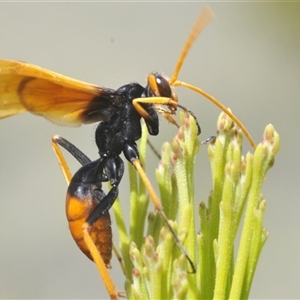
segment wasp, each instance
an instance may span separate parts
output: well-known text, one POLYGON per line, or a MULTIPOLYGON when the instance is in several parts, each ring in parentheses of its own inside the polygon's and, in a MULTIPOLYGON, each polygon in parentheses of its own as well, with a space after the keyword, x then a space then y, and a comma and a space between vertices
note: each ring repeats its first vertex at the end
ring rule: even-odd
POLYGON ((103 279, 111 299, 118 298, 115 286, 107 271, 110 266, 112 247, 112 240, 109 211, 119 193, 119 185, 122 179, 124 171, 124 163, 120 156, 123 152, 125 157, 136 169, 145 185, 158 213, 160 214, 171 231, 177 243, 189 262, 192 269, 191 274, 196 271, 193 263, 169 223, 159 199, 140 163, 138 150, 136 142, 141 138, 141 118, 145 121, 149 134, 154 136, 159 134, 159 113, 171 123, 178 126, 174 116, 178 108, 185 110, 194 117, 198 126, 198 135, 202 132, 196 117, 191 111, 179 103, 175 90, 176 86, 184 86, 204 96, 218 106, 234 120, 244 133, 253 147, 255 147, 252 137, 235 115, 213 97, 197 87, 178 80, 178 75, 186 56, 195 40, 201 31, 213 16, 208 7, 202 10, 191 32, 176 65, 173 75, 169 78, 157 72, 152 73, 148 76, 146 87, 136 83, 130 83, 115 89, 90 84, 67 77, 31 64, 12 60, 0 60, 0 118, 6 118, 26 111, 44 118, 54 123, 64 126, 78 126, 96 122, 100 122, 97 126, 95 133, 95 140, 98 151, 99 158, 92 161, 70 142, 59 136, 53 136, 52 141, 53 147, 65 177, 69 185, 66 198, 66 211, 71 233, 78 246, 89 258, 95 262, 103 279), (61 151, 60 147, 65 148, 83 165, 72 177, 61 151), (109 182, 111 187, 106 195, 102 188, 103 182, 109 182))

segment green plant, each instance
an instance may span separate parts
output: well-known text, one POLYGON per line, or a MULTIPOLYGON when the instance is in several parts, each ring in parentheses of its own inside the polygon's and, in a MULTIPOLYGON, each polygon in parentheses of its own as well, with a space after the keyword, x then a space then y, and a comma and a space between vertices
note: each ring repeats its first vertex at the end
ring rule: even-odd
MULTIPOLYGON (((114 206, 120 241, 120 248, 123 258, 126 280, 127 299, 247 299, 261 250, 267 238, 267 233, 262 226, 266 203, 260 191, 268 170, 274 164, 274 157, 279 148, 279 136, 270 124, 265 129, 262 142, 258 144, 253 154, 247 153, 246 157, 242 157, 242 145, 243 137, 240 131, 226 114, 221 113, 217 122, 217 138, 207 146, 212 172, 212 189, 207 203, 195 201, 194 194, 194 169, 196 157, 199 151, 200 143, 197 136, 197 129, 194 119, 186 113, 180 113, 181 127, 171 143, 164 143, 160 160, 156 173, 162 204, 173 228, 186 249, 197 270, 193 275, 189 273, 190 267, 176 244, 174 239, 158 214, 151 212, 147 214, 149 201, 146 190, 134 169, 130 167, 130 176, 131 200, 129 233, 127 233, 119 201, 114 206), (241 225, 241 235, 237 244, 237 233, 241 225), (146 237, 144 232, 148 221, 146 237), (195 229, 200 227, 200 233, 195 229)), ((147 135, 145 129, 140 144, 141 162, 145 165, 147 135)))

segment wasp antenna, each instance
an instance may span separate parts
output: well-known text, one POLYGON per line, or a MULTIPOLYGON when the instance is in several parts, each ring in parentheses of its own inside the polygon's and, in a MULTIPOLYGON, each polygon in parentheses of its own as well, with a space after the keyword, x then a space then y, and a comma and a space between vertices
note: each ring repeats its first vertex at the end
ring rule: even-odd
POLYGON ((173 74, 169 82, 171 86, 177 79, 179 73, 183 63, 189 51, 199 34, 210 21, 214 18, 214 14, 212 10, 211 10, 209 6, 205 5, 202 9, 198 17, 196 22, 191 31, 188 37, 183 49, 179 58, 173 74))
POLYGON ((174 86, 183 86, 192 90, 200 94, 209 100, 218 107, 230 117, 237 125, 242 131, 248 140, 252 148, 255 149, 256 145, 250 133, 249 132, 240 120, 227 108, 220 102, 215 98, 201 89, 185 82, 177 81, 174 84, 174 86))

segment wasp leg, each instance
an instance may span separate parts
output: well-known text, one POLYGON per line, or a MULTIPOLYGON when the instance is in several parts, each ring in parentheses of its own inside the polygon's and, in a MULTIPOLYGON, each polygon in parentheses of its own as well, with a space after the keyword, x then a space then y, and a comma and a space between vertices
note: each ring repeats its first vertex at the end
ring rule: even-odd
POLYGON ((158 213, 159 213, 175 239, 176 243, 186 258, 189 263, 191 267, 191 273, 195 273, 196 269, 194 264, 188 254, 186 250, 180 241, 178 237, 171 226, 168 219, 163 210, 161 202, 156 194, 154 189, 145 172, 138 157, 138 151, 135 143, 131 144, 131 145, 127 143, 124 148, 123 152, 127 160, 131 162, 139 174, 139 175, 148 191, 150 197, 158 213))
POLYGON ((190 114, 194 119, 198 128, 198 136, 201 132, 201 129, 198 121, 195 115, 192 111, 185 107, 180 104, 176 101, 166 97, 147 97, 143 98, 137 98, 132 101, 133 104, 135 108, 142 117, 147 121, 150 117, 147 111, 142 107, 141 103, 156 105, 163 105, 168 106, 169 110, 167 110, 162 107, 161 106, 157 107, 157 111, 169 122, 177 127, 179 127, 178 122, 177 124, 176 120, 171 116, 174 115, 178 107, 190 114))
POLYGON ((158 159, 159 160, 161 160, 161 156, 159 152, 152 143, 149 139, 148 137, 147 142, 147 143, 150 148, 154 154, 158 159))
POLYGON ((203 141, 201 141, 201 145, 212 144, 216 141, 216 136, 210 136, 203 141))
POLYGON ((113 251, 117 259, 118 260, 122 270, 123 274, 125 275, 125 268, 124 264, 123 259, 117 248, 116 248, 114 244, 112 245, 113 247, 113 251))
POLYGON ((56 135, 54 137, 53 135, 52 141, 53 141, 55 146, 59 145, 69 152, 81 165, 84 165, 91 162, 91 159, 90 159, 80 150, 73 144, 67 140, 60 136, 56 135))
MULTIPOLYGON (((82 226, 79 223, 79 235, 81 236, 90 255, 90 257, 95 263, 102 279, 110 296, 111 299, 118 299, 118 292, 117 292, 113 281, 106 267, 106 265, 96 245, 89 232, 90 226, 86 221, 84 217, 82 226)), ((63 154, 61 150, 58 145, 62 146, 64 148, 74 156, 82 165, 86 165, 92 162, 90 159, 76 147, 74 145, 63 138, 55 135, 52 139, 52 145, 57 158, 60 165, 63 173, 68 185, 70 185, 71 180, 72 176, 63 154)), ((105 224, 106 228, 110 227, 110 217, 108 211, 104 217, 100 222, 105 224)), ((111 234, 109 238, 111 242, 111 234)), ((97 228, 96 231, 99 227, 99 223, 97 228)))
POLYGON ((62 172, 67 183, 67 185, 69 185, 72 177, 72 175, 67 163, 61 150, 58 145, 60 145, 60 141, 64 140, 63 138, 57 135, 56 135, 52 137, 52 147, 55 153, 57 159, 61 168, 62 172))
POLYGON ((157 108, 158 112, 164 116, 169 122, 173 124, 177 127, 179 127, 177 123, 171 115, 175 114, 177 107, 178 103, 174 100, 170 98, 164 97, 144 97, 140 98, 137 98, 132 101, 133 106, 134 106, 137 111, 145 120, 149 120, 150 117, 148 112, 147 111, 142 105, 143 104, 161 105, 165 105, 169 107, 169 111, 165 110, 161 107, 157 108))

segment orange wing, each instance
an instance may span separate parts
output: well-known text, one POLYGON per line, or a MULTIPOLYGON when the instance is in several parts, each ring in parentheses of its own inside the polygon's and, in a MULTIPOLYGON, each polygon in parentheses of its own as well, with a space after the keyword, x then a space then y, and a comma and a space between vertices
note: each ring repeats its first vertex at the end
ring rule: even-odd
POLYGON ((83 123, 89 123, 103 120, 109 116, 111 101, 117 97, 115 90, 90 84, 73 79, 33 65, 22 62, 9 60, 0 60, 0 119, 27 111, 37 115, 40 115, 57 124, 67 126, 79 126, 83 123))

